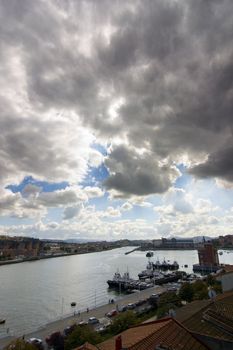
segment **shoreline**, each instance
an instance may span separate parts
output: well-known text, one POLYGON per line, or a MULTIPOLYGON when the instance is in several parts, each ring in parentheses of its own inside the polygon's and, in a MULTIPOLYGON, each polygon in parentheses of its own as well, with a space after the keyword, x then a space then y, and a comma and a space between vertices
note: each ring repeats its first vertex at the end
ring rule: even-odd
MULTIPOLYGON (((75 253, 55 254, 48 255, 44 256, 28 257, 20 259, 19 259, 0 261, 0 267, 2 266, 21 263, 25 262, 29 262, 47 259, 54 258, 64 257, 68 256, 81 255, 85 254, 98 253, 116 249, 125 247, 112 247, 108 249, 93 251, 88 251, 75 253)), ((171 251, 175 250, 176 251, 182 250, 188 251, 193 250, 197 250, 197 248, 167 248, 169 247, 164 248, 160 247, 154 248, 146 248, 148 249, 138 247, 126 252, 125 251, 125 255, 131 254, 135 251, 162 251, 160 250, 167 251, 171 251)), ((224 247, 222 248, 217 248, 217 251, 222 250, 226 250, 233 251, 233 247, 229 248, 224 247)))
POLYGON ((141 299, 148 298, 151 294, 156 293, 164 292, 166 289, 166 287, 160 286, 156 286, 147 289, 140 292, 134 293, 127 295, 122 296, 115 300, 113 304, 106 303, 95 308, 89 310, 89 312, 85 311, 81 312, 80 315, 69 315, 56 320, 50 322, 42 326, 36 330, 29 333, 22 334, 18 336, 8 336, 0 338, 0 349, 4 349, 11 341, 15 340, 24 336, 26 339, 34 337, 39 338, 43 340, 52 333, 56 331, 60 331, 63 332, 64 328, 74 323, 74 322, 87 321, 89 317, 96 317, 99 319, 105 316, 105 314, 118 306, 120 307, 124 305, 129 303, 133 303, 141 299))
POLYGON ((93 251, 89 251, 74 253, 56 254, 57 255, 53 254, 44 256, 28 257, 20 259, 8 260, 4 261, 0 261, 0 267, 6 265, 16 264, 25 262, 29 262, 47 259, 54 258, 64 257, 68 256, 79 255, 95 253, 98 253, 115 249, 121 248, 123 247, 110 247, 112 248, 101 250, 93 251))

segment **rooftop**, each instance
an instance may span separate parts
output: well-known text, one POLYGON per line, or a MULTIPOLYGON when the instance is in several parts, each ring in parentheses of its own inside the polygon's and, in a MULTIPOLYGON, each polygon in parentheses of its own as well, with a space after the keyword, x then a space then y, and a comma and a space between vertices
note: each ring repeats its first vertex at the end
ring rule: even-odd
MULTIPOLYGON (((173 350, 204 350, 208 349, 207 347, 194 337, 191 333, 175 320, 171 318, 168 318, 156 321, 139 325, 131 328, 125 331, 120 334, 122 339, 122 348, 129 350, 154 350, 156 345, 165 346, 173 350)), ((118 335, 97 345, 97 349, 102 350, 115 350, 115 341, 118 335)))
POLYGON ((189 312, 189 307, 192 308, 192 303, 187 306, 187 313, 185 313, 185 309, 183 309, 183 313, 177 313, 177 319, 182 322, 182 324, 192 332, 196 334, 200 334, 209 336, 213 338, 220 339, 228 341, 233 342, 233 292, 228 292, 216 297, 217 298, 213 301, 205 304, 203 301, 203 305, 201 308, 201 303, 196 303, 197 307, 196 312, 189 312))

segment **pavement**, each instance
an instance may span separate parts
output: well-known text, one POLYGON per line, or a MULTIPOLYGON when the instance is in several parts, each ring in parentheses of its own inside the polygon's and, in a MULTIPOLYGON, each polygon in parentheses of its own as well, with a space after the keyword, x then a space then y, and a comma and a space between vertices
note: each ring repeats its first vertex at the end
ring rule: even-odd
MULTIPOLYGON (((139 292, 132 293, 134 294, 125 295, 118 299, 112 304, 106 304, 89 310, 89 312, 83 312, 79 315, 71 316, 52 322, 48 324, 36 331, 24 335, 25 339, 32 338, 32 337, 39 338, 43 340, 52 333, 56 331, 62 331, 68 326, 76 322, 77 323, 81 321, 87 321, 91 317, 97 317, 98 319, 104 317, 106 313, 116 308, 116 304, 119 307, 126 305, 130 303, 134 303, 139 300, 148 298, 151 294, 156 293, 160 293, 166 291, 166 287, 156 286, 139 292)), ((0 350, 4 349, 12 340, 16 339, 16 337, 6 337, 1 339, 0 340, 0 350)))

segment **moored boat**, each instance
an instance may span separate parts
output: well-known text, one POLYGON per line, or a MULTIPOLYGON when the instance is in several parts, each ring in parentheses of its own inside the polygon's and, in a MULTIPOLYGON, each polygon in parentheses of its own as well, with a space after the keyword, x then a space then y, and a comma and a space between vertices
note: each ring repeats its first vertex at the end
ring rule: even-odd
POLYGON ((154 253, 152 251, 148 251, 146 255, 147 258, 149 258, 153 257, 154 253))

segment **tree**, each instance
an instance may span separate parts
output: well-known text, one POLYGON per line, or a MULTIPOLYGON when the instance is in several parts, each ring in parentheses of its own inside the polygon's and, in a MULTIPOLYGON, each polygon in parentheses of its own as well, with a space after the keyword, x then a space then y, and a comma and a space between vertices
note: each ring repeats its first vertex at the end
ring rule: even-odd
POLYGON ((100 335, 94 331, 91 327, 87 325, 88 326, 77 326, 75 330, 69 335, 65 341, 65 350, 70 350, 85 343, 86 342, 88 342, 92 344, 96 344, 100 342, 101 342, 102 339, 100 335))
POLYGON ((59 333, 59 331, 53 333, 48 337, 46 338, 46 342, 49 346, 53 347, 54 350, 64 350, 64 338, 60 331, 59 333))
POLYGON ((209 274, 207 277, 206 281, 209 286, 212 286, 215 282, 215 277, 214 279, 213 275, 209 274))
POLYGON ((157 318, 160 318, 165 316, 168 315, 169 309, 173 309, 181 305, 181 300, 179 295, 178 295, 174 292, 164 292, 160 297, 158 303, 157 318))
POLYGON ((37 348, 33 345, 27 342, 22 339, 18 339, 11 342, 6 348, 5 346, 5 350, 37 350, 37 348))
POLYGON ((172 304, 178 306, 180 306, 181 300, 179 295, 178 295, 174 292, 166 292, 162 294, 159 299, 158 306, 161 307, 167 304, 172 304))
POLYGON ((114 320, 113 323, 110 328, 110 332, 114 333, 112 334, 117 334, 127 329, 131 326, 136 324, 137 322, 137 318, 134 312, 129 310, 129 311, 123 313, 118 315, 114 320))
POLYGON ((193 290, 194 294, 194 299, 202 300, 203 299, 207 299, 208 297, 208 291, 207 284, 205 282, 198 280, 200 281, 196 280, 192 285, 193 290))
POLYGON ((179 297, 180 295, 181 300, 186 300, 184 301, 191 302, 193 300, 194 292, 192 285, 188 283, 184 283, 181 287, 179 293, 179 297))

